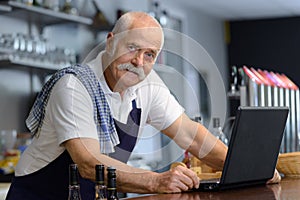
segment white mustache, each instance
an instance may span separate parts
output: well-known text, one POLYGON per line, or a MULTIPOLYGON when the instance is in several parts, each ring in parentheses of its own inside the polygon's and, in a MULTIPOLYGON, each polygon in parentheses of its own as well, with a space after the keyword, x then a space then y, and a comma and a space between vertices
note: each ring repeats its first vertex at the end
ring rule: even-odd
POLYGON ((137 74, 140 80, 144 80, 146 76, 144 72, 143 68, 139 67, 138 68, 133 65, 130 63, 124 63, 126 64, 122 64, 118 65, 118 69, 121 70, 125 70, 125 69, 129 71, 137 74))

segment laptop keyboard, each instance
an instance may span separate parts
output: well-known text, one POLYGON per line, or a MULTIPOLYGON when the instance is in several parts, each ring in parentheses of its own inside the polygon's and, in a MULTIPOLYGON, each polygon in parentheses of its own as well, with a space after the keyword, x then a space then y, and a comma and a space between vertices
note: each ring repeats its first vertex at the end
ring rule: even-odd
POLYGON ((200 180, 200 184, 203 183, 219 183, 220 182, 220 178, 214 178, 210 179, 200 180))

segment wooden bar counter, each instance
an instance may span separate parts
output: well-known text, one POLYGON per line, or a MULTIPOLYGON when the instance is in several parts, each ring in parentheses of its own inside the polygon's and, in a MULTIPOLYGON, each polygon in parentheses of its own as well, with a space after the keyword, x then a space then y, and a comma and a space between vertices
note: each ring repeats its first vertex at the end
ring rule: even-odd
POLYGON ((175 200, 236 200, 234 199, 241 200, 296 200, 300 199, 300 178, 283 178, 279 184, 265 185, 256 186, 237 189, 226 190, 222 191, 212 192, 191 192, 171 194, 166 194, 144 195, 139 197, 129 198, 124 199, 137 200, 170 200, 168 199, 175 200))

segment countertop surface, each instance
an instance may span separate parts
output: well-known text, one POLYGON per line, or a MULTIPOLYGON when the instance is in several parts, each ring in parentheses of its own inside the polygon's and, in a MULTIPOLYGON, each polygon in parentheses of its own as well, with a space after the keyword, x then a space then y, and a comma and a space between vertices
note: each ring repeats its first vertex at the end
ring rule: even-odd
POLYGON ((261 200, 259 199, 268 200, 296 200, 300 199, 300 177, 298 178, 283 178, 279 184, 263 185, 249 187, 237 189, 226 190, 222 191, 208 192, 191 192, 171 194, 144 195, 139 197, 129 198, 125 199, 137 200, 141 199, 150 200, 159 200, 163 199, 182 200, 230 200, 234 199, 245 200, 261 200))
MULTIPOLYGON (((283 178, 279 184, 265 185, 256 186, 243 188, 239 189, 234 189, 221 191, 209 192, 191 192, 171 194, 163 194, 143 195, 138 197, 128 198, 123 198, 129 200, 159 200, 163 199, 170 200, 227 200, 237 199, 242 200, 261 200, 259 199, 268 200, 296 200, 300 199, 300 177, 298 178, 283 178)), ((4 200, 8 189, 10 184, 8 183, 0 183, 0 200, 4 200)))

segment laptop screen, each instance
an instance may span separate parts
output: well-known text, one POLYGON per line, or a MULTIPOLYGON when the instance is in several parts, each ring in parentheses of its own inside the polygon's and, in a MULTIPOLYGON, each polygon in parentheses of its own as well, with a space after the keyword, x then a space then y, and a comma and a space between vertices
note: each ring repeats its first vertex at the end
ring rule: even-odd
POLYGON ((264 182, 273 177, 273 174, 275 169, 283 135, 289 110, 287 107, 239 107, 231 136, 227 155, 221 179, 221 185, 239 184, 247 182, 251 184, 257 182, 264 182))

